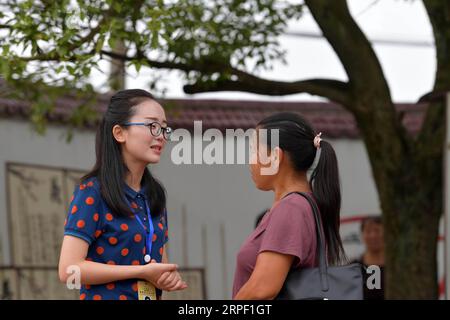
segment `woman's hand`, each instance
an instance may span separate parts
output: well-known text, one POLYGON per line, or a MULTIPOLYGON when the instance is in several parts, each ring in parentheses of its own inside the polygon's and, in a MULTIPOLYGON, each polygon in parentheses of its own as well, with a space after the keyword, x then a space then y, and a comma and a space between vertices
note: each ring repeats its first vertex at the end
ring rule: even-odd
MULTIPOLYGON (((169 291, 173 291, 182 290, 187 288, 187 284, 182 280, 181 276, 178 271, 174 270, 176 271, 169 271, 162 274, 157 281, 157 282, 155 286, 162 290, 169 291)), ((156 263, 158 263, 154 260, 151 261, 152 264, 156 263)))
POLYGON ((150 282, 151 283, 157 287, 164 290, 164 289, 159 287, 158 284, 158 280, 160 279, 162 275, 167 273, 176 272, 176 271, 178 267, 176 264, 162 263, 157 263, 152 261, 153 263, 146 264, 141 266, 140 278, 150 282))
POLYGON ((167 291, 172 291, 183 290, 187 288, 187 284, 183 281, 178 271, 174 271, 170 272, 166 272, 163 274, 161 276, 158 280, 156 286, 161 289, 167 291))

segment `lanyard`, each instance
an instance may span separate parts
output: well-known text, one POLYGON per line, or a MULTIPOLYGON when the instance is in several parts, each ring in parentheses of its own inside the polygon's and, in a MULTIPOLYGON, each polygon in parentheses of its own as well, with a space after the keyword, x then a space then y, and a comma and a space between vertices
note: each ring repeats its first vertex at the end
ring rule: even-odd
MULTIPOLYGON (((150 208, 148 204, 147 200, 145 200, 145 204, 146 208, 147 216, 149 223, 149 229, 146 228, 145 225, 137 214, 135 214, 135 217, 144 230, 145 231, 146 239, 146 253, 144 256, 144 261, 148 264, 151 260, 152 238, 153 238, 154 230, 153 221, 152 223, 150 208)), ((126 199, 130 207, 131 209, 131 205, 128 200, 129 199, 126 199)))

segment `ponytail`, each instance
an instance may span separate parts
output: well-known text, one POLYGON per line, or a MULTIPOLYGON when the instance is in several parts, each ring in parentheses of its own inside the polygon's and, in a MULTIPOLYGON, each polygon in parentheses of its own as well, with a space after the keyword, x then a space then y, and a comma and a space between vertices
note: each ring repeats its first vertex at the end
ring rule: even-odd
POLYGON ((340 264, 346 262, 345 254, 339 233, 340 221, 341 196, 337 158, 334 150, 331 145, 326 141, 320 141, 319 160, 316 167, 313 171, 310 180, 310 185, 315 199, 318 205, 321 215, 322 223, 324 227, 325 238, 328 245, 328 259, 330 264, 340 264))

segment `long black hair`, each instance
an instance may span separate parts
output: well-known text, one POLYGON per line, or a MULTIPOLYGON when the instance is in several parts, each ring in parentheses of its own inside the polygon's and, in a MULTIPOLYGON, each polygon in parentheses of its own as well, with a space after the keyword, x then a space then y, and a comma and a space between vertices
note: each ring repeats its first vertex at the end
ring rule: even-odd
MULTIPOLYGON (((331 145, 326 141, 322 140, 320 144, 320 157, 318 162, 311 175, 309 183, 321 214, 321 218, 323 226, 328 249, 328 260, 330 264, 340 264, 346 262, 345 254, 339 232, 340 220, 341 195, 338 168, 336 155, 331 145)), ((314 139, 316 135, 310 124, 300 116, 294 113, 283 112, 275 114, 264 119, 258 123, 257 128, 263 128, 269 130, 274 129, 278 129, 279 135, 279 140, 278 147, 288 154, 294 168, 297 172, 307 172, 313 164, 318 149, 314 146, 314 139)), ((267 143, 270 148, 271 145, 270 133, 267 136, 267 143)))
MULTIPOLYGON (((136 110, 134 107, 146 100, 154 100, 153 95, 144 90, 138 89, 131 89, 119 91, 111 97, 108 107, 99 125, 96 137, 96 162, 92 170, 81 179, 83 181, 92 177, 96 177, 100 185, 100 190, 102 196, 114 215, 123 217, 133 215, 131 209, 125 200, 125 195, 123 190, 126 175, 129 171, 123 159, 120 145, 113 136, 112 132, 114 125, 123 125, 133 116, 136 110)), ((141 184, 145 188, 150 204, 151 213, 154 217, 162 214, 166 206, 166 193, 164 188, 160 182, 152 176, 148 168, 145 168, 141 184)))

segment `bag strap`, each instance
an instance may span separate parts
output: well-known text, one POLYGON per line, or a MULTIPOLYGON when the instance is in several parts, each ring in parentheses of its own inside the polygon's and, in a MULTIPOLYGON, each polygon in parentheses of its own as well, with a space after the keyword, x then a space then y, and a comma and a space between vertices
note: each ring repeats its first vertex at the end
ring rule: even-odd
POLYGON ((322 291, 329 291, 327 263, 326 253, 326 249, 324 236, 322 232, 323 228, 318 207, 316 203, 307 193, 299 192, 294 191, 290 193, 283 197, 284 198, 291 194, 295 193, 301 195, 307 200, 310 205, 312 209, 315 222, 315 227, 317 243, 317 248, 316 252, 318 253, 319 259, 319 269, 322 291))

